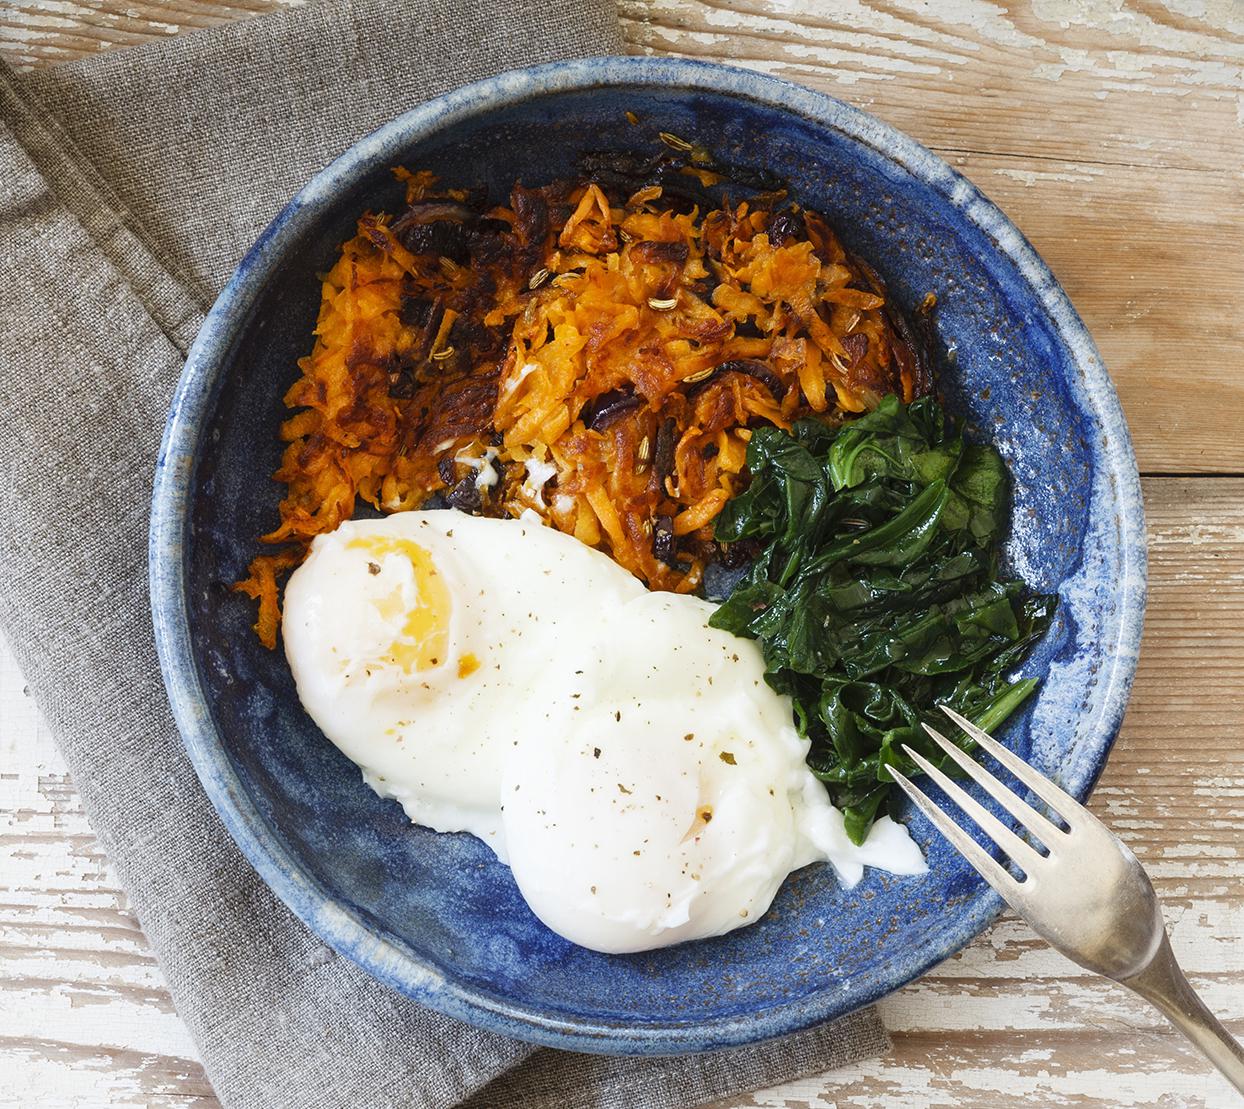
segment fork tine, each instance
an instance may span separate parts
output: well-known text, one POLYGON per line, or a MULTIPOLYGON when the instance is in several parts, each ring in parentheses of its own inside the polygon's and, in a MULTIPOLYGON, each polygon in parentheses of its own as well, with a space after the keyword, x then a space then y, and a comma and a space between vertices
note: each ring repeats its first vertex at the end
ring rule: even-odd
POLYGON ((930 778, 940 786, 960 808, 1015 862, 1030 876, 1042 860, 1039 853, 991 813, 941 770, 917 751, 907 745, 903 745, 904 750, 930 778))
POLYGON ((948 706, 940 706, 947 716, 1060 816, 1070 824, 1072 819, 1088 815, 1086 810, 1070 796, 985 732, 948 706))
POLYGON ((932 823, 1003 898, 1014 907, 1015 900, 1020 894, 1019 884, 1008 871, 986 852, 965 832, 960 828, 902 773, 890 765, 887 770, 904 791, 932 823))
POLYGON ((928 724, 923 724, 924 729, 937 744, 975 781, 983 788, 1010 814, 1017 819, 1047 847, 1052 848, 1065 834, 1042 814, 1033 808, 961 749, 928 724))

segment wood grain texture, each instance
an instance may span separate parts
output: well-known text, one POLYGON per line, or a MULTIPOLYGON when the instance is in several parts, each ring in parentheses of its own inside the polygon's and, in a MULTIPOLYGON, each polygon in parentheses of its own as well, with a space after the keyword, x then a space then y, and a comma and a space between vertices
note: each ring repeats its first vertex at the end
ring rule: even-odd
MULTIPOLYGON (((1194 984, 1236 1034, 1244 1036, 1244 589, 1244 479, 1160 478, 1146 482, 1152 558, 1152 593, 1141 663, 1130 710, 1092 805, 1143 859, 1162 898, 1175 947, 1194 984)), ((8 656, 0 655, 0 1038, 0 1105, 147 1105, 170 1109, 215 1105, 187 1033, 174 1014, 153 959, 84 818, 76 795, 8 656)), ((1228 1088, 1153 1012, 1119 988, 1079 971, 1045 946, 1022 922, 1007 916, 965 951, 882 1003, 896 1045, 891 1055, 729 1103, 730 1108, 856 1106, 931 1107, 1161 1106, 1215 1109, 1233 1104, 1228 1088)))
MULTIPOLYGON (((626 35, 632 50, 725 60, 800 81, 867 109, 925 143, 974 181, 1010 215, 1047 260, 1089 326, 1115 378, 1132 427, 1142 471, 1244 473, 1244 437, 1237 434, 1244 405, 1244 336, 1230 307, 1244 300, 1244 9, 1239 0, 1041 0, 1012 4, 967 0, 620 0, 626 35)), ((286 6, 299 0, 9 0, 0 9, 0 52, 18 65, 48 64, 286 6)))
POLYGON ((1244 335, 1221 307, 1244 296, 1244 8, 1235 0, 1192 4, 1101 0, 1058 0, 1001 6, 976 0, 779 3, 768 0, 623 0, 630 40, 637 49, 730 60, 810 85, 866 109, 919 139, 980 186, 1016 222, 1046 259, 1090 328, 1116 381, 1133 433, 1142 470, 1157 472, 1239 472, 1244 470, 1244 442, 1238 435, 1244 387, 1237 369, 1244 360, 1244 335))
MULTIPOLYGON (((904 0, 621 0, 632 49, 728 60, 805 82, 873 112, 923 141, 985 189, 1035 242, 1084 316, 1119 384, 1143 469, 1164 473, 1244 473, 1244 335, 1234 318, 1244 290, 1244 8, 1234 0, 1034 0, 1029 4, 904 0)), ((1151 542, 1152 595, 1139 674, 1125 727, 1092 804, 1143 858, 1165 903, 1176 947, 1195 984, 1238 1034, 1244 1034, 1244 547, 1244 480, 1153 477, 1146 484, 1151 542)), ((0 1105, 214 1107, 215 1100, 145 942, 85 821, 76 795, 6 653, 0 648, 0 1105)), ((767 1107, 886 1106, 1170 1106, 1215 1108, 1235 1104, 1225 1085, 1142 1004, 1060 960, 1015 919, 1005 918, 967 950, 882 1004, 896 1044, 892 1055, 732 1103, 767 1107)), ((0 0, 0 53, 19 66, 50 64, 295 4, 293 0, 0 0)))

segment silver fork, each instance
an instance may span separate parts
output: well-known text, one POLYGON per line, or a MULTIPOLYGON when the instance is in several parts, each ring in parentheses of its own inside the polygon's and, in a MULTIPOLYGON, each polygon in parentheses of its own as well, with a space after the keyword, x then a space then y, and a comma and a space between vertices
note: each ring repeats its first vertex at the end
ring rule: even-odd
POLYGON ((949 718, 1007 769, 1068 826, 1064 832, 932 727, 924 726, 931 738, 972 778, 1048 850, 1046 856, 1010 829, 950 778, 908 745, 903 749, 993 841, 1026 876, 1020 881, 983 849, 903 774, 890 766, 893 777, 925 815, 1020 916, 1054 948, 1084 968, 1117 981, 1150 1002, 1209 1059, 1237 1090, 1244 1094, 1244 1050, 1201 1001, 1178 966, 1168 940, 1158 899, 1147 875, 1131 851, 1090 812, 1005 747, 957 713, 942 706, 949 718))

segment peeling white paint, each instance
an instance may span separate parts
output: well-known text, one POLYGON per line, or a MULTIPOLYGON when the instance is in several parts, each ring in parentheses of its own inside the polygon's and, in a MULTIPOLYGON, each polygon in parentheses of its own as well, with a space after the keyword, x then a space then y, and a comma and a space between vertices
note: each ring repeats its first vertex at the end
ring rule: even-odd
POLYGON ((1087 164, 1079 164, 1065 163, 1062 170, 1037 169, 1031 170, 1008 167, 996 168, 992 172, 997 176, 1019 181, 1027 187, 1045 183, 1062 183, 1081 184, 1092 181, 1106 172, 1104 167, 1087 164))

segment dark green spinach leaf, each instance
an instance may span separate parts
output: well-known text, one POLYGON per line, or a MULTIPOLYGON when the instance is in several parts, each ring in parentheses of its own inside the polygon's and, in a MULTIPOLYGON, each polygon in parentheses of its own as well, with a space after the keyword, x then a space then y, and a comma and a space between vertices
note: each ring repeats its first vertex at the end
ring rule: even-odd
POLYGON ((958 769, 923 732, 922 721, 932 724, 968 749, 971 741, 949 728, 937 705, 948 704, 988 731, 999 727, 1037 687, 1035 679, 1006 680, 1053 620, 1057 597, 1029 593, 1022 582, 997 578, 1000 544, 1009 516, 1009 479, 1002 457, 990 446, 965 441, 933 397, 906 404, 888 396, 877 409, 835 429, 807 419, 787 432, 772 427, 756 428, 748 445, 749 488, 726 505, 715 523, 718 541, 760 540, 763 551, 710 621, 712 625, 760 642, 771 687, 791 697, 797 728, 812 743, 807 762, 843 812, 849 837, 859 844, 888 801, 891 765, 912 776, 920 771, 902 749, 908 745, 951 774, 958 769))

